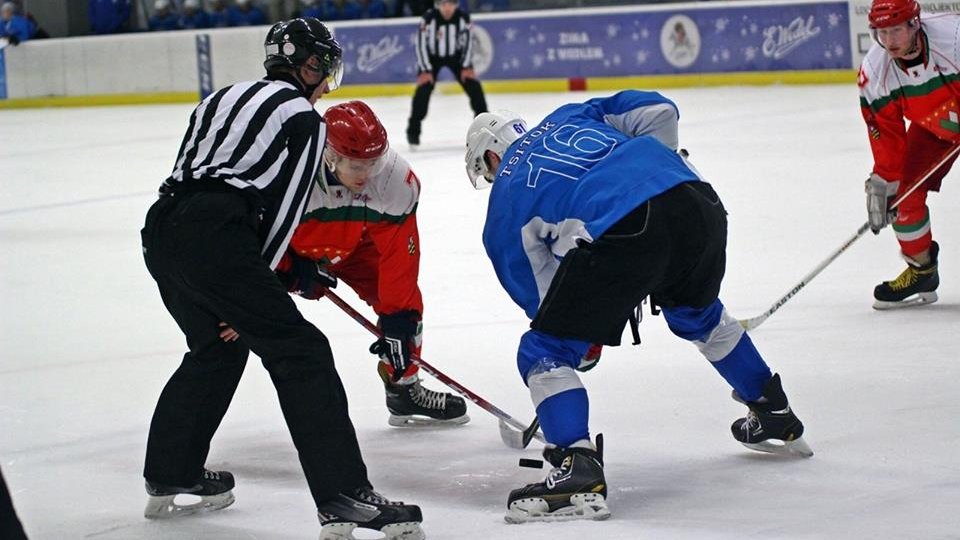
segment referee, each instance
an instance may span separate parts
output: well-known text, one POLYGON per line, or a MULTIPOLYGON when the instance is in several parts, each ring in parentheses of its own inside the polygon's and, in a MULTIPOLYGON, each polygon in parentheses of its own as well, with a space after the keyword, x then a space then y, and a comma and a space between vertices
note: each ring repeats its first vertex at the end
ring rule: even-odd
POLYGON ((427 10, 421 21, 418 33, 416 50, 418 67, 418 74, 415 91, 412 102, 412 110, 406 133, 408 143, 413 147, 419 146, 422 121, 427 115, 431 95, 434 89, 439 71, 444 67, 449 68, 470 99, 470 105, 475 115, 488 111, 482 86, 473 68, 472 59, 471 22, 468 14, 460 10, 456 0, 436 0, 434 9, 427 10))
MULTIPOLYGON (((325 124, 313 105, 323 95, 338 87, 342 73, 341 48, 326 27, 316 18, 301 18, 275 24, 266 37, 265 79, 226 87, 202 101, 192 114, 173 171, 160 187, 160 197, 149 210, 142 234, 144 260, 159 289, 163 302, 184 333, 189 350, 163 390, 151 421, 144 471, 148 495, 147 518, 163 518, 222 508, 233 502, 234 477, 228 472, 205 469, 211 440, 235 392, 251 349, 259 357, 270 375, 323 525, 360 519, 340 512, 360 499, 382 511, 389 502, 373 492, 348 413, 346 396, 325 335, 304 319, 273 270, 285 254, 291 236, 304 211, 320 163, 326 135, 325 124), (200 502, 179 506, 174 499, 180 493, 200 496, 200 502)), ((393 504, 374 524, 377 529, 386 518, 419 523, 421 511, 415 506, 393 504)), ((318 278, 316 267, 300 266, 297 275, 301 287, 318 278)))

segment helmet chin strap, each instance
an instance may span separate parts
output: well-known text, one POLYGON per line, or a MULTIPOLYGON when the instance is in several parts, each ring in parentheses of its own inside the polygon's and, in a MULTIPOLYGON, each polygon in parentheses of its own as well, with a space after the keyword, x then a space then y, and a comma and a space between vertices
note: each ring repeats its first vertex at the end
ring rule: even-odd
MULTIPOLYGON (((318 88, 322 85, 326 77, 321 78, 319 83, 311 85, 306 83, 303 79, 298 68, 295 73, 296 78, 303 88, 306 97, 310 98, 316 90, 318 88)), ((307 62, 299 66, 319 74, 323 74, 322 68, 314 66, 307 62)))

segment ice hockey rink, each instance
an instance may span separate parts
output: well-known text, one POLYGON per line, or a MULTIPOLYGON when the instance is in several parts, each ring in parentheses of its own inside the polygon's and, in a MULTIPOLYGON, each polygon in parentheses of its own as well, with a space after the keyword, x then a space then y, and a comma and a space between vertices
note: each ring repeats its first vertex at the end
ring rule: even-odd
MULTIPOLYGON (((862 238, 751 335, 771 366, 779 372, 816 455, 807 461, 753 453, 732 440, 728 425, 746 411, 694 346, 670 335, 662 318, 646 315, 640 327, 643 345, 607 348, 597 369, 582 375, 592 401, 591 428, 605 435, 610 521, 507 525, 502 519, 509 490, 543 478, 545 471, 518 468, 518 458, 539 458, 539 443, 522 452, 503 446, 494 416, 472 405, 467 426, 444 429, 391 429, 366 331, 329 301, 297 301, 302 310, 329 338, 350 399, 350 410, 375 487, 390 498, 421 504, 427 538, 475 540, 831 538, 960 538, 960 363, 956 341, 960 323, 960 175, 955 171, 944 180, 944 193, 930 196, 934 235, 941 245, 939 304, 884 313, 871 310, 873 285, 897 276, 904 266, 891 230, 862 238)), ((156 398, 184 351, 184 339, 166 311, 140 257, 139 228, 160 182, 170 172, 192 105, 0 111, 0 465, 27 533, 35 539, 316 539, 320 527, 269 378, 253 357, 215 440, 207 466, 236 474, 236 504, 220 512, 156 523, 141 517, 146 498, 141 473, 147 431, 156 398)), ((856 84, 843 86, 775 86, 664 90, 681 108, 680 144, 725 201, 730 221, 727 276, 721 296, 731 313, 743 319, 763 313, 864 223, 863 181, 872 166, 867 138, 859 116, 856 84)), ((489 193, 474 191, 463 171, 462 144, 471 116, 465 95, 437 95, 432 100, 420 150, 411 154, 402 136, 410 100, 406 97, 368 99, 389 130, 391 143, 411 161, 423 184, 419 216, 423 256, 420 282, 426 302, 423 359, 525 423, 534 417, 529 397, 515 369, 515 346, 529 323, 500 287, 479 241, 489 193)), ((488 95, 491 108, 521 111, 533 123, 557 106, 597 95, 593 93, 488 95)), ((342 284, 336 292, 372 318, 372 313, 342 284)), ((318 104, 319 110, 337 102, 333 93, 318 104)), ((442 384, 426 376, 428 387, 442 390, 442 384)))

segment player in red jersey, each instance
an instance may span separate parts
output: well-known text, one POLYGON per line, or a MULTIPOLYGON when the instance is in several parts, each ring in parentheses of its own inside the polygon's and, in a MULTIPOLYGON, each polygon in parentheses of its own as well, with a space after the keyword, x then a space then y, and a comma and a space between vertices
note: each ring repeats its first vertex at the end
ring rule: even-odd
POLYGON ((865 120, 874 159, 874 166, 866 185, 869 222, 874 234, 891 223, 908 267, 895 280, 883 282, 874 289, 875 308, 882 309, 935 302, 938 284, 938 244, 932 240, 930 213, 926 204, 927 192, 939 190, 942 179, 952 166, 955 156, 938 165, 960 141, 960 14, 941 14, 921 17, 921 9, 917 0, 873 0, 868 17, 875 42, 863 60, 858 77, 861 111, 865 120), (890 208, 891 203, 936 167, 928 179, 894 209, 890 208))

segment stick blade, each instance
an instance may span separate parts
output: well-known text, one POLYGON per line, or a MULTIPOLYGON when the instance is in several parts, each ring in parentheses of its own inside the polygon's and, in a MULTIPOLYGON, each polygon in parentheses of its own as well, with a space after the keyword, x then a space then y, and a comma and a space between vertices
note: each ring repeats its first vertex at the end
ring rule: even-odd
POLYGON ((501 438, 505 444, 509 447, 517 449, 525 449, 530 443, 535 438, 543 440, 539 432, 540 422, 536 416, 529 426, 522 431, 509 425, 504 419, 499 419, 499 426, 501 438))
POLYGON ((524 433, 509 426, 504 420, 500 419, 499 424, 500 436, 505 445, 511 448, 518 449, 523 449, 529 444, 528 440, 526 445, 524 442, 524 433))

